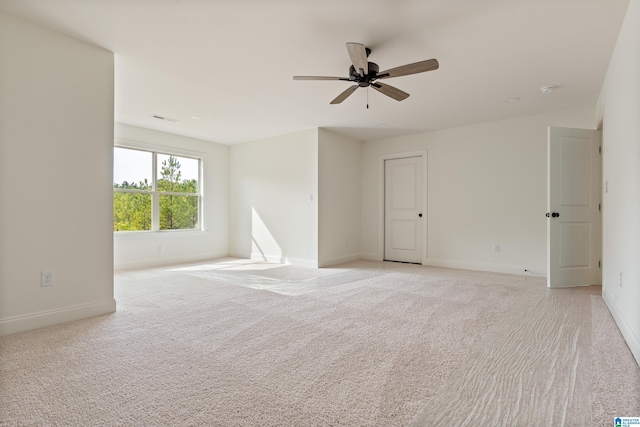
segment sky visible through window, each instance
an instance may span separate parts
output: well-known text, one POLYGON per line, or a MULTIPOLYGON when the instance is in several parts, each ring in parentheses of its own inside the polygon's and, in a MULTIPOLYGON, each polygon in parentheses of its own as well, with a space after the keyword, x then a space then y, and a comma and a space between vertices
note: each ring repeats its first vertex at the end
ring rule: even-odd
MULTIPOLYGON (((115 147, 114 152, 114 183, 121 184, 125 181, 129 183, 138 183, 146 179, 149 184, 152 182, 152 153, 144 151, 115 147)), ((193 179, 198 180, 198 160, 177 156, 180 163, 181 180, 188 180, 193 179)), ((158 171, 160 168, 163 160, 167 160, 170 155, 158 154, 158 171)))

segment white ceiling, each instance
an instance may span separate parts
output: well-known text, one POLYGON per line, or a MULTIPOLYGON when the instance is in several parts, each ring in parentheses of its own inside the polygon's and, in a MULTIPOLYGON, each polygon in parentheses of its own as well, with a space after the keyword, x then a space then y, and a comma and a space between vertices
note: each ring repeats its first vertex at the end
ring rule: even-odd
POLYGON ((227 144, 245 142, 314 127, 326 127, 359 140, 368 140, 595 104, 629 0, 90 0, 0 0, 0 10, 115 52, 116 61, 116 121, 227 144), (347 76, 350 62, 344 43, 357 41, 373 49, 369 60, 378 64, 382 70, 430 58, 438 58, 440 70, 384 80, 412 95, 401 103, 370 89, 367 111, 367 89, 359 89, 341 105, 329 105, 330 101, 351 84, 343 81, 292 81, 294 75, 347 76), (544 96, 538 89, 546 85, 557 85, 558 89, 544 96), (180 120, 174 124, 149 117, 156 114, 180 120), (505 103, 509 97, 520 97, 520 103, 505 103))

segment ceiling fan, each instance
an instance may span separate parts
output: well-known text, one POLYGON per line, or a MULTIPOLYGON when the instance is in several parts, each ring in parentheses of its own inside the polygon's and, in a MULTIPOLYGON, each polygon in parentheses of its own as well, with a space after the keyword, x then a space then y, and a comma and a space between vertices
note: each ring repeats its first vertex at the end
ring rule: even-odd
POLYGON ((431 59, 418 62, 397 67, 380 72, 377 64, 368 61, 368 56, 372 51, 361 43, 346 43, 347 50, 351 60, 352 64, 349 69, 349 77, 300 76, 294 76, 293 80, 338 80, 354 82, 355 84, 344 91, 329 103, 332 104, 338 104, 342 102, 360 87, 372 87, 376 90, 400 102, 410 96, 409 94, 392 86, 377 81, 378 80, 414 74, 439 69, 439 62, 435 59, 431 59))

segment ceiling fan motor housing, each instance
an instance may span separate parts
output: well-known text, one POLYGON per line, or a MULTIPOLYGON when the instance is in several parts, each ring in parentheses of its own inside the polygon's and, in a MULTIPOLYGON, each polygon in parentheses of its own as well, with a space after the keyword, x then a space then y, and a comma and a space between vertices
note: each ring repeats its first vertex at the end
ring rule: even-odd
POLYGON ((372 62, 368 62, 368 68, 369 73, 363 76, 355 70, 355 68, 352 64, 349 69, 349 73, 350 79, 356 82, 361 87, 366 87, 370 85, 374 81, 377 79, 377 74, 379 71, 379 66, 372 62))

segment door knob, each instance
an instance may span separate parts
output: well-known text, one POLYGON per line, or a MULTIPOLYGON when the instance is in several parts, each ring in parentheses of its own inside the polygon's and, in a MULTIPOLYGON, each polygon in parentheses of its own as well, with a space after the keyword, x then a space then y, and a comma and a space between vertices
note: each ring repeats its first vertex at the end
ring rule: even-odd
POLYGON ((555 218, 559 217, 561 215, 557 212, 553 212, 551 216, 555 218))
POLYGON ((423 216, 422 213, 419 213, 418 216, 421 217, 423 216))

